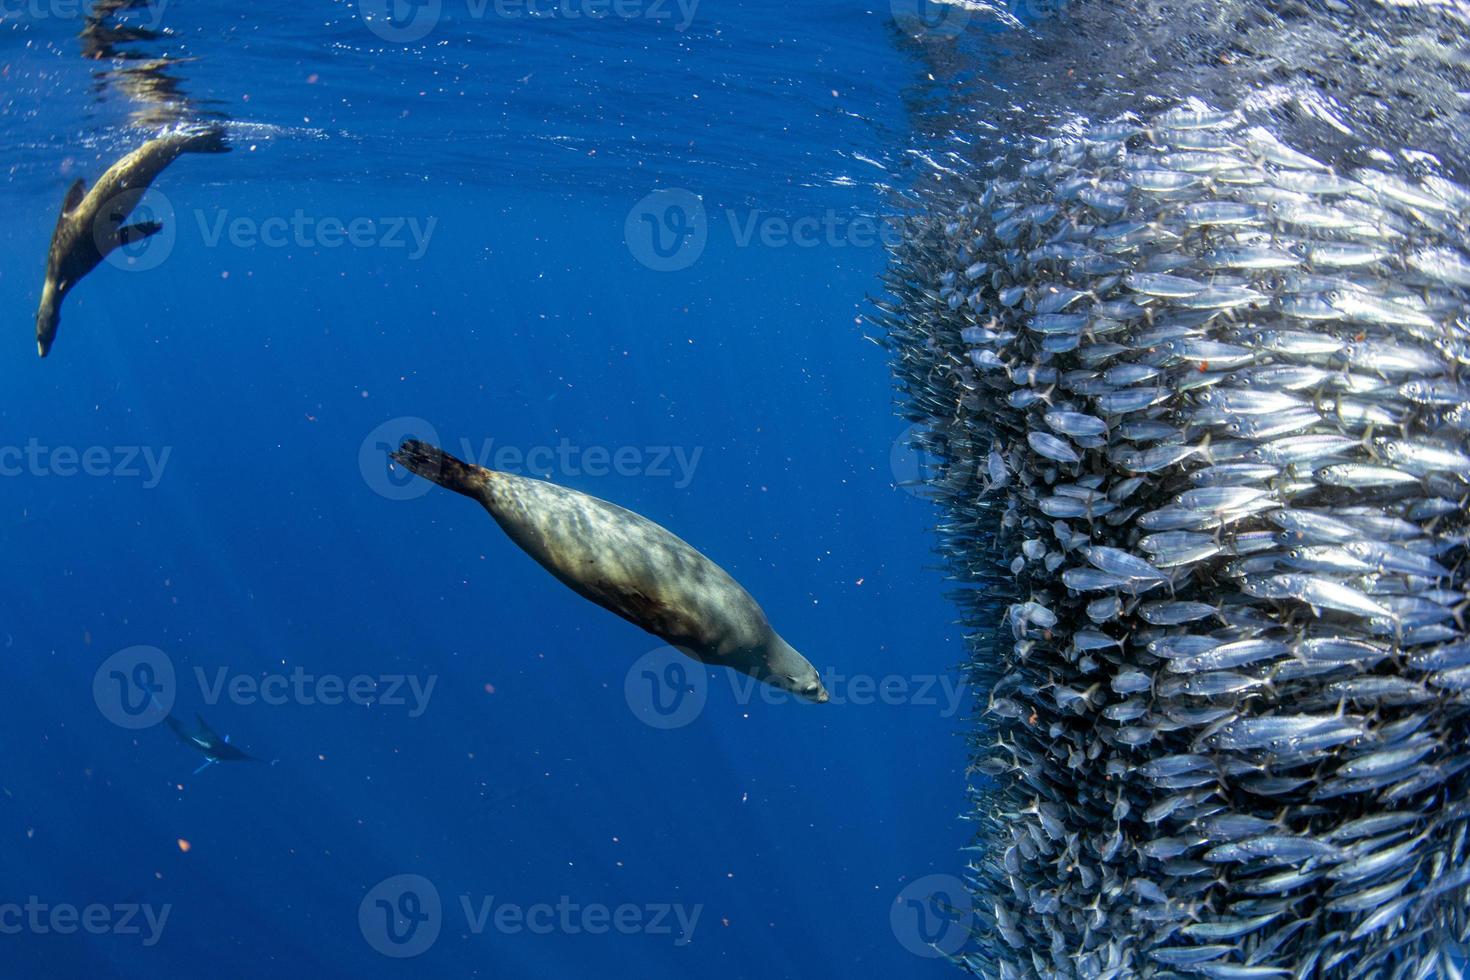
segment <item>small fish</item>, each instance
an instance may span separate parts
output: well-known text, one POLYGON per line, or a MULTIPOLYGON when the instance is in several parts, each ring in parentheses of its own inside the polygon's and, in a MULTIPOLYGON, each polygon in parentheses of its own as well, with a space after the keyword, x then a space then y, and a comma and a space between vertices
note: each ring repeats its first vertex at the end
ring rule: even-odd
POLYGON ((1463 288, 1470 288, 1470 259, 1460 252, 1447 248, 1426 248, 1413 253, 1406 260, 1409 266, 1427 277, 1445 285, 1463 288))
POLYGON ((1080 413, 1064 411, 1052 411, 1045 414, 1044 421, 1056 431, 1068 436, 1086 436, 1101 435, 1107 432, 1109 426, 1101 419, 1080 413))
POLYGON ((1413 474, 1386 467, 1354 463, 1331 465, 1317 470, 1316 476, 1326 484, 1354 489, 1391 486, 1418 483, 1420 478, 1413 474))
POLYGON ((1192 227, 1218 226, 1223 227, 1249 225, 1255 225, 1261 223, 1265 216, 1261 209, 1251 204, 1220 200, 1195 202, 1178 209, 1177 214, 1179 220, 1192 227))
POLYGON ((1247 580, 1241 587, 1248 594, 1269 598, 1292 598, 1312 606, 1366 616, 1377 616, 1393 620, 1397 618, 1390 610, 1357 590, 1327 578, 1295 574, 1269 576, 1263 580, 1247 580))
MULTIPOLYGON (((1433 330, 1436 322, 1427 314, 1391 300, 1382 299, 1367 293, 1353 290, 1337 289, 1326 294, 1325 298, 1329 306, 1348 321, 1378 325, 1415 327, 1425 330, 1433 330)), ((1410 359, 1404 363, 1418 365, 1418 361, 1410 359)), ((1375 365, 1381 371, 1385 369, 1382 365, 1375 365)), ((1406 370, 1420 369, 1406 366, 1406 370)))
POLYGON ((1162 113, 1152 121, 1153 130, 1178 130, 1182 131, 1229 128, 1238 125, 1240 118, 1234 112, 1217 110, 1210 108, 1196 108, 1188 106, 1182 106, 1162 113))
POLYGON ((1202 264, 1209 269, 1236 269, 1258 271, 1292 269, 1303 264, 1303 259, 1282 250, 1268 246, 1221 246, 1204 251, 1201 257, 1202 264))
POLYGON ((1089 546, 1082 549, 1084 555, 1092 565, 1102 571, 1126 578, 1168 582, 1167 576, 1142 559, 1126 551, 1106 546, 1089 546))
POLYGON ((1034 431, 1027 434, 1027 442, 1037 453, 1049 459, 1065 463, 1079 463, 1081 458, 1073 447, 1068 442, 1043 432, 1034 431))
POLYGON ((1128 273, 1124 281, 1133 290, 1145 295, 1173 299, 1201 296, 1209 287, 1194 280, 1162 273, 1140 273, 1128 273))

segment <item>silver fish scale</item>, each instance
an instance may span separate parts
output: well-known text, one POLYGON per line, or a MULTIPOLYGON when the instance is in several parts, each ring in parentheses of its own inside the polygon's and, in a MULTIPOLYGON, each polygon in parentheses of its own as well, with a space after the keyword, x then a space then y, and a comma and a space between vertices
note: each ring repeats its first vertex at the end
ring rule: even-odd
POLYGON ((1079 126, 973 200, 945 198, 909 224, 886 281, 897 302, 879 306, 912 421, 927 424, 943 466, 932 483, 950 509, 943 547, 963 583, 972 680, 994 694, 974 740, 976 861, 970 865, 981 953, 961 960, 986 980, 1093 976, 1346 977, 1437 976, 1441 943, 1470 941, 1470 871, 1460 874, 1470 850, 1470 642, 1465 636, 1470 474, 1470 191, 1438 178, 1415 179, 1380 159, 1355 170, 1315 159, 1235 112, 1192 102, 1152 118, 1079 126), (979 287, 956 306, 945 281, 979 287))

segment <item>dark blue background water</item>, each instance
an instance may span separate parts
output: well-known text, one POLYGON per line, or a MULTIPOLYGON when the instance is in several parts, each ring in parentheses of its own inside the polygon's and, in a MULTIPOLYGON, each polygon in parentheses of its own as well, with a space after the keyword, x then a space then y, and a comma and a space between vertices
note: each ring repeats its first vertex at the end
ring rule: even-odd
POLYGON ((732 225, 779 215, 850 223, 881 211, 907 139, 903 94, 919 70, 892 43, 888 13, 848 3, 704 2, 686 31, 646 20, 471 19, 448 3, 446 19, 422 42, 403 46, 375 39, 348 4, 307 3, 283 10, 176 3, 163 13, 190 97, 232 118, 233 154, 184 157, 156 185, 175 210, 175 244, 148 272, 104 265, 69 298, 53 357, 37 361, 30 334, 48 240, 63 191, 144 138, 124 124, 138 104, 94 82, 75 45, 76 19, 9 15, 0 28, 7 220, 0 224, 0 307, 7 316, 0 445, 169 453, 156 487, 143 475, 59 476, 30 465, 0 479, 0 647, 9 695, 0 710, 0 902, 172 906, 156 946, 133 936, 0 935, 0 974, 8 977, 543 976, 714 977, 944 976, 950 967, 907 951, 889 915, 906 883, 961 866, 964 719, 940 692, 873 705, 768 703, 710 670, 704 711, 674 731, 650 727, 624 696, 628 669, 658 641, 568 592, 515 548, 475 504, 441 490, 403 501, 372 443, 391 419, 425 418, 448 447, 673 447, 698 460, 692 475, 538 473, 637 510, 689 539, 747 585, 785 636, 825 671, 919 685, 950 674, 963 653, 930 548, 931 507, 898 487, 889 459, 899 434, 885 357, 857 321, 884 265, 883 249, 843 238, 809 248, 740 243, 732 225), (113 725, 94 699, 93 676, 111 654, 139 644, 163 649, 178 672, 176 715, 200 713, 262 762, 191 772, 201 759, 161 726, 134 732, 113 725), (194 671, 257 678, 300 668, 314 675, 408 675, 437 684, 421 716, 401 706, 207 703, 194 671), (701 915, 691 936, 472 931, 459 896, 518 905, 680 905, 701 915), (442 936, 420 959, 382 957, 359 928, 359 904, 380 881, 406 872, 432 880, 445 904, 442 936), (215 221, 291 217, 434 221, 427 250, 209 240, 215 221), (624 240, 628 214, 658 186, 700 194, 710 217, 707 250, 683 272, 649 270, 624 240))

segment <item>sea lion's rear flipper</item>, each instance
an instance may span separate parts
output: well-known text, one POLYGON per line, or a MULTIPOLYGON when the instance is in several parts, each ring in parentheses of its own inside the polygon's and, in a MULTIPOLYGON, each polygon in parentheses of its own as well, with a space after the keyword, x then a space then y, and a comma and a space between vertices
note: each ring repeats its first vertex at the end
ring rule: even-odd
POLYGON ((231 150, 226 140, 224 130, 217 126, 202 128, 195 132, 191 132, 187 142, 180 148, 183 152, 206 153, 225 153, 231 150))
POLYGON ((151 221, 137 223, 119 228, 113 248, 130 245, 143 240, 162 231, 164 226, 159 222, 151 221))
POLYGON ((437 448, 416 440, 406 440, 399 450, 391 454, 391 459, 416 475, 467 496, 478 498, 480 486, 484 483, 486 470, 468 464, 437 448))

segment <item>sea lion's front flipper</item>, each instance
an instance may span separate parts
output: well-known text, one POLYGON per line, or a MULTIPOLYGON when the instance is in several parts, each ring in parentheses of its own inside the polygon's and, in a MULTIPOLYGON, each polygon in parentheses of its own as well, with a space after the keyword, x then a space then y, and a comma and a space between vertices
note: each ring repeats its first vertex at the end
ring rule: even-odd
POLYGON ((76 210, 86 195, 86 183, 84 179, 79 178, 72 184, 64 198, 61 217, 64 219, 76 210))
POLYGON ((137 223, 119 228, 116 236, 116 240, 108 251, 120 246, 127 246, 143 240, 162 231, 163 227, 162 223, 153 221, 137 223))

